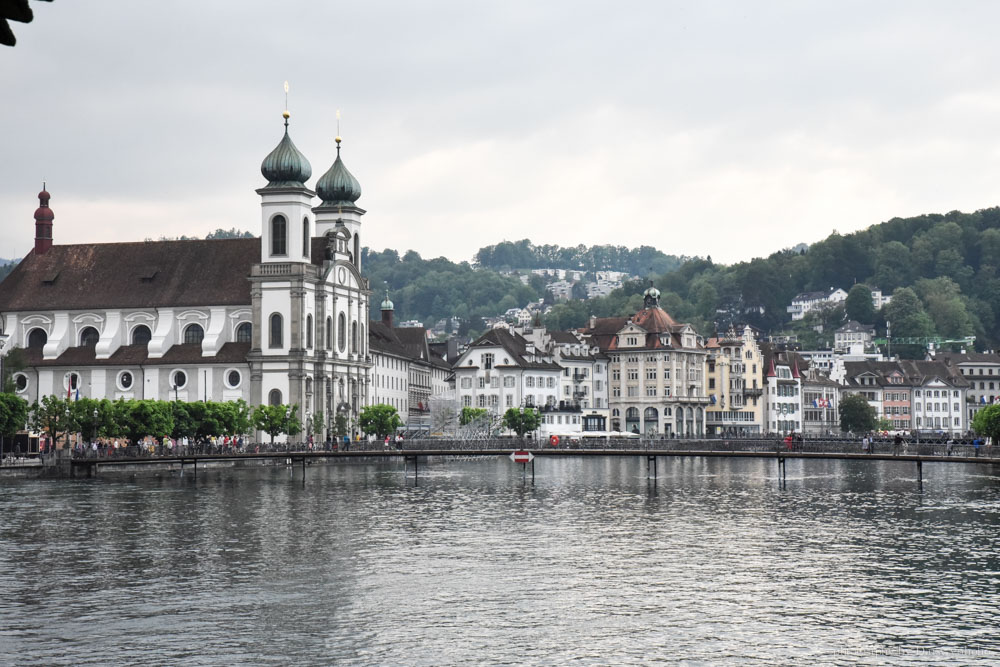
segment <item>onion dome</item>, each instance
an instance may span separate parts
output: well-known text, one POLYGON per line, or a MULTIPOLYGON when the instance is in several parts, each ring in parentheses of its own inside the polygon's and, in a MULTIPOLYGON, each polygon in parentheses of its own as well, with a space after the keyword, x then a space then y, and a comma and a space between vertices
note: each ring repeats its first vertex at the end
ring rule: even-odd
POLYGON ((36 222, 50 222, 55 219, 53 212, 49 207, 50 194, 44 189, 38 194, 39 206, 35 211, 34 218, 36 222))
POLYGON ((386 290, 386 294, 385 298, 381 304, 380 310, 393 310, 394 306, 393 302, 389 299, 388 290, 386 290))
POLYGON ((354 206, 361 195, 361 187, 358 181, 347 169, 340 157, 340 149, 341 137, 336 136, 337 156, 335 161, 328 171, 317 181, 316 190, 322 201, 322 206, 354 206))
POLYGON ((312 175, 311 165, 295 146, 288 133, 288 122, 289 114, 286 110, 283 114, 285 121, 285 132, 283 138, 277 146, 263 161, 261 167, 261 173, 268 181, 268 187, 305 187, 305 183, 312 175))
POLYGON ((644 308, 653 308, 658 307, 658 303, 661 293, 658 289, 653 286, 652 281, 650 281, 650 286, 643 292, 643 298, 644 308))

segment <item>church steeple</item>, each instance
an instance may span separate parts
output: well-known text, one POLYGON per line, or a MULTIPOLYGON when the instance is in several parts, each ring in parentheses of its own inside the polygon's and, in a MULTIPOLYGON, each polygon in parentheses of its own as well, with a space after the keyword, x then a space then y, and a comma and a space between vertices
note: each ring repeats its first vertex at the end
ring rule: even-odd
POLYGON ((40 255, 45 254, 52 245, 52 224, 54 219, 54 215, 48 204, 49 204, 50 195, 46 189, 44 182, 43 189, 38 195, 39 201, 39 206, 34 213, 35 225, 35 242, 34 249, 36 254, 40 255))

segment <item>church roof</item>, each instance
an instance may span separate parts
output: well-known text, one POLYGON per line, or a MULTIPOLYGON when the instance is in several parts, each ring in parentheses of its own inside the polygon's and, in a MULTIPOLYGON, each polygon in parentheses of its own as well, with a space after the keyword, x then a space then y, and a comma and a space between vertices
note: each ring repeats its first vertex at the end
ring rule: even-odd
POLYGON ((28 348, 23 350, 26 366, 30 367, 41 366, 73 367, 94 366, 110 366, 167 365, 245 364, 251 345, 250 343, 229 342, 224 344, 214 357, 203 357, 201 344, 179 344, 171 346, 161 358, 149 358, 147 345, 122 345, 107 359, 96 359, 96 348, 90 346, 70 347, 57 357, 52 359, 43 359, 41 348, 28 348))
POLYGON ((54 245, 40 256, 32 250, 0 284, 0 311, 71 310, 198 306, 251 305, 249 277, 252 265, 260 259, 260 238, 54 245))

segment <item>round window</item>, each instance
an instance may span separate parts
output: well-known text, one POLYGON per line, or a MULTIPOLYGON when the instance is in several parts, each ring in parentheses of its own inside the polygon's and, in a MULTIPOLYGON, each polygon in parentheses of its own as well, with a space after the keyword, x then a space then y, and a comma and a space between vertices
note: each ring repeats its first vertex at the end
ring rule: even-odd
POLYGON ((236 387, 240 385, 241 379, 241 375, 237 370, 233 370, 228 373, 227 378, 228 383, 230 387, 236 387))
POLYGON ((174 388, 181 388, 186 385, 187 377, 185 372, 181 371, 175 371, 172 377, 172 384, 174 388))
POLYGON ((17 392, 23 392, 27 389, 28 383, 28 379, 26 375, 18 373, 20 374, 16 374, 14 379, 17 392))
POLYGON ((128 389, 132 386, 133 380, 132 374, 127 371, 120 373, 119 380, 119 384, 122 389, 128 389))

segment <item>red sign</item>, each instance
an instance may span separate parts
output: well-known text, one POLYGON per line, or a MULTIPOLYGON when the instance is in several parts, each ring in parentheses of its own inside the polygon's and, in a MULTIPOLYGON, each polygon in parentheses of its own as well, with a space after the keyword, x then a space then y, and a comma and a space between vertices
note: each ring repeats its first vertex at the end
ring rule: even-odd
POLYGON ((510 456, 511 460, 516 463, 520 463, 525 464, 533 460, 534 456, 531 452, 525 451, 514 451, 510 456))

